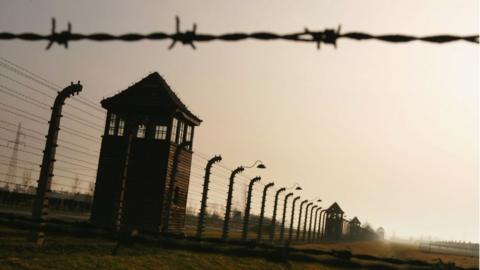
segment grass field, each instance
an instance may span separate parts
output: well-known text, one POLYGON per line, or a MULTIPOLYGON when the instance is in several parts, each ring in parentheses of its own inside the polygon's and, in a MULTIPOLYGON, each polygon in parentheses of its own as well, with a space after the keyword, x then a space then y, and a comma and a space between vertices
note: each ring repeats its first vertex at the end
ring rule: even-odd
POLYGON ((313 251, 329 251, 333 249, 340 250, 349 249, 354 254, 368 254, 374 256, 413 260, 415 259, 433 262, 439 257, 445 262, 451 261, 464 268, 478 268, 478 258, 425 253, 418 251, 416 247, 375 241, 371 242, 342 243, 332 244, 304 244, 295 246, 298 251, 289 253, 288 260, 284 253, 276 251, 217 244, 173 240, 165 244, 159 243, 152 244, 144 243, 137 243, 132 246, 121 246, 116 255, 112 255, 112 250, 116 247, 116 242, 105 238, 83 237, 77 237, 55 234, 48 234, 46 246, 38 248, 26 241, 28 231, 0 225, 0 269, 123 269, 313 269, 386 269, 443 269, 430 266, 421 266, 409 264, 394 264, 382 261, 376 261, 354 258, 347 260, 324 254, 317 254, 313 251))

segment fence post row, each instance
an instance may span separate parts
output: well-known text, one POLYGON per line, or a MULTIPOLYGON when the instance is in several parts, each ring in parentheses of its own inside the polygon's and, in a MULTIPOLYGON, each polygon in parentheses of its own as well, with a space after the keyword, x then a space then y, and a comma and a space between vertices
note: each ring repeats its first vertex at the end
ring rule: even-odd
POLYGON ((297 196, 293 201, 292 205, 291 216, 289 232, 288 240, 287 244, 289 245, 292 239, 293 230, 294 224, 294 219, 295 207, 296 203, 300 198, 300 196, 297 196))
POLYGON ((171 172, 169 185, 168 188, 167 199, 164 217, 164 223, 162 231, 164 233, 168 233, 169 229, 170 219, 170 215, 173 198, 176 182, 176 178, 178 167, 178 161, 182 150, 186 149, 186 147, 191 146, 191 142, 189 141, 183 141, 175 150, 173 162, 173 167, 171 172))
POLYGON ((297 228, 296 241, 299 241, 299 239, 301 231, 300 228, 301 230, 301 221, 302 215, 303 205, 309 201, 307 200, 305 200, 301 202, 299 212, 298 223, 297 228))
POLYGON ((259 225, 257 236, 257 241, 261 241, 262 236, 263 232, 263 227, 264 213, 266 201, 266 197, 268 189, 273 186, 274 186, 274 184, 273 182, 266 184, 263 190, 262 198, 261 209, 258 227, 259 225))
POLYGON ((201 205, 199 213, 197 228, 197 238, 201 238, 202 236, 205 225, 205 217, 207 204, 209 185, 210 179, 211 169, 214 164, 215 163, 220 162, 223 158, 219 155, 217 155, 208 160, 205 170, 202 198, 201 201, 201 205))
POLYGON ((248 234, 249 218, 250 214, 251 202, 253 187, 256 182, 260 181, 261 177, 257 176, 252 179, 251 180, 249 184, 246 206, 245 205, 244 221, 242 235, 242 241, 246 242, 248 239, 248 234))
POLYGON ((285 222, 286 212, 288 200, 289 197, 293 196, 293 193, 291 192, 286 195, 284 199, 284 205, 282 219, 281 226, 280 237, 280 241, 282 241, 284 240, 285 222))
POLYGON ((32 218, 35 223, 38 223, 36 228, 31 233, 30 239, 40 246, 44 244, 44 230, 47 214, 48 216, 48 194, 50 191, 53 174, 56 150, 57 146, 58 133, 60 129, 60 123, 62 110, 65 100, 71 96, 82 91, 82 86, 79 81, 76 85, 72 83, 61 91, 60 91, 55 99, 49 123, 48 133, 46 137, 45 149, 43 155, 42 164, 32 210, 32 218))
POLYGON ((281 192, 285 191, 287 189, 285 188, 281 188, 276 192, 274 202, 274 207, 272 217, 271 227, 270 234, 270 242, 273 242, 275 233, 276 221, 276 215, 278 203, 278 198, 281 192))
POLYGON ((233 170, 230 176, 229 183, 229 188, 227 196, 226 207, 225 215, 224 220, 222 234, 222 240, 226 241, 228 239, 229 229, 229 225, 231 208, 233 193, 234 177, 235 179, 236 174, 240 173, 244 171, 244 167, 240 166, 233 170))

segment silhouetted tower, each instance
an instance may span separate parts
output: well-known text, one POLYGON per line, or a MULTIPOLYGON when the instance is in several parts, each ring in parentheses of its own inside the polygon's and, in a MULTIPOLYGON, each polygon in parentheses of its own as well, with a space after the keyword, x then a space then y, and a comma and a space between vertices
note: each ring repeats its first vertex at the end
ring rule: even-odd
POLYGON ((326 210, 325 233, 325 239, 328 240, 340 240, 342 236, 343 222, 343 216, 344 212, 343 211, 337 203, 335 202, 326 210))
POLYGON ((6 177, 7 187, 10 190, 9 186, 10 182, 12 184, 16 183, 16 179, 18 156, 18 151, 19 145, 24 145, 25 147, 25 143, 20 141, 20 137, 26 135, 21 132, 21 123, 19 123, 14 141, 10 141, 7 143, 13 143, 13 148, 12 155, 10 159, 6 177))
POLYGON ((376 232, 378 239, 383 240, 384 240, 385 235, 385 231, 383 227, 379 227, 376 231, 376 232))
POLYGON ((121 92, 100 102, 107 111, 106 125, 102 142, 93 202, 91 219, 94 224, 105 227, 120 227, 116 223, 120 219, 123 229, 135 229, 156 232, 165 228, 166 220, 168 220, 168 233, 182 233, 185 219, 185 214, 192 155, 192 143, 183 150, 175 151, 183 142, 193 142, 194 128, 202 121, 190 111, 175 94, 163 78, 155 72, 121 92), (174 190, 169 190, 171 179, 175 179, 174 190), (174 165, 175 152, 179 153, 176 165, 174 165), (173 167, 178 168, 172 178, 173 167), (168 213, 170 219, 164 219, 168 213), (168 201, 171 194, 173 199, 168 201))
POLYGON ((361 223, 356 216, 353 219, 349 221, 348 226, 348 232, 350 239, 355 240, 360 238, 361 234, 361 226, 360 228, 361 223))

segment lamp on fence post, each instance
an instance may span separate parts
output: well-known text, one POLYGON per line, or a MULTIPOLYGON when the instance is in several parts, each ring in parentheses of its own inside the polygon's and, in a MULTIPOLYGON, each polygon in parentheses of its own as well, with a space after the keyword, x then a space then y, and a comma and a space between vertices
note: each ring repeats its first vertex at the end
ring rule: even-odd
POLYGON ((295 205, 296 203, 300 198, 300 196, 297 196, 293 201, 292 205, 291 216, 289 232, 288 240, 287 245, 289 245, 292 239, 293 230, 294 222, 295 205))
POLYGON ((246 205, 245 207, 244 220, 242 235, 242 241, 245 242, 248 240, 248 232, 249 220, 251 204, 251 199, 252 195, 253 187, 256 182, 260 181, 261 177, 258 177, 258 176, 250 180, 249 186, 246 205))
POLYGON ((302 240, 305 241, 306 239, 307 226, 308 216, 308 211, 310 206, 313 205, 313 202, 311 202, 307 204, 305 211, 305 217, 304 222, 303 235, 302 240))
POLYGON ((197 238, 201 238, 202 236, 205 225, 205 217, 207 204, 209 185, 210 179, 211 169, 214 164, 214 163, 219 162, 223 159, 220 155, 218 155, 208 160, 205 170, 205 172, 203 190, 200 209, 199 214, 197 228, 197 238))
POLYGON ((289 197, 293 196, 293 193, 291 192, 287 194, 284 199, 284 205, 282 219, 280 234, 280 241, 282 241, 284 240, 285 222, 286 212, 288 200, 289 197))
POLYGON ((313 211, 319 206, 315 205, 310 209, 310 218, 309 222, 308 237, 308 241, 312 240, 311 239, 311 231, 312 227, 313 211))
POLYGON ((307 203, 308 201, 309 200, 305 200, 301 202, 299 212, 298 222, 297 229, 296 239, 298 242, 300 235, 301 223, 301 219, 302 215, 303 205, 307 203))
POLYGON ((257 240, 258 242, 261 241, 263 230, 263 226, 264 214, 266 199, 267 192, 270 187, 274 186, 274 184, 273 182, 266 184, 263 190, 262 199, 261 210, 260 214, 258 227, 257 240))
POLYGON ((222 233, 222 240, 225 241, 228 239, 229 229, 229 225, 231 208, 233 193, 233 188, 235 176, 239 173, 243 172, 246 168, 251 168, 255 166, 259 169, 264 169, 267 167, 259 160, 257 160, 253 165, 246 167, 240 166, 233 170, 230 176, 229 181, 229 187, 227 197, 225 214, 222 233))

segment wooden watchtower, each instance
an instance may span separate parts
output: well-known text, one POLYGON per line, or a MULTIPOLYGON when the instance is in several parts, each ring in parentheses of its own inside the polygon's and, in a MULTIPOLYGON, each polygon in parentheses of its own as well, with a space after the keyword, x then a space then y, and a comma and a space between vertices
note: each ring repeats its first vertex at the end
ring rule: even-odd
POLYGON ((361 226, 360 228, 361 223, 357 217, 354 217, 353 219, 349 221, 348 226, 348 230, 349 238, 353 240, 359 239, 361 235, 361 226))
POLYGON ((343 211, 337 203, 335 201, 326 211, 325 234, 325 239, 333 241, 341 239, 343 230, 343 216, 344 212, 343 211))
POLYGON ((202 121, 187 108, 158 73, 154 72, 125 90, 111 97, 102 100, 100 105, 107 110, 107 118, 100 153, 91 218, 93 225, 114 229, 120 223, 122 227, 158 233, 167 224, 168 232, 181 234, 183 231, 192 157, 192 147, 194 128, 202 121), (178 152, 178 162, 174 164, 176 149, 185 142, 191 143, 178 152), (174 179, 174 190, 169 190, 171 179, 174 179), (170 216, 167 223, 165 217, 166 213, 170 216))

